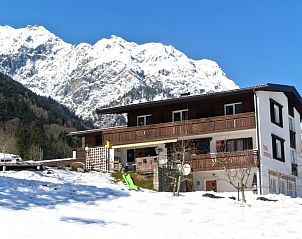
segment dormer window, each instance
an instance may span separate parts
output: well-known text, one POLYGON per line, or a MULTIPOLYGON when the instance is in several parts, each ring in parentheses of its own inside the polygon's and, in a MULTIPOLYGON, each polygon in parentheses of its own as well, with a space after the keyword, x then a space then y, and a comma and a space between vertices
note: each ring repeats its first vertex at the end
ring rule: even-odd
POLYGON ((184 109, 184 110, 173 111, 172 114, 172 121, 174 122, 187 120, 188 118, 188 109, 184 109))
POLYGON ((137 125, 140 126, 148 125, 152 124, 152 121, 151 114, 147 115, 145 115, 137 116, 137 125))
POLYGON ((236 102, 238 103, 226 104, 224 105, 224 109, 225 115, 230 115, 242 113, 243 109, 242 108, 242 102, 236 102))
POLYGON ((282 110, 283 106, 274 100, 272 99, 270 99, 270 108, 271 118, 271 122, 277 125, 282 128, 283 126, 282 110))

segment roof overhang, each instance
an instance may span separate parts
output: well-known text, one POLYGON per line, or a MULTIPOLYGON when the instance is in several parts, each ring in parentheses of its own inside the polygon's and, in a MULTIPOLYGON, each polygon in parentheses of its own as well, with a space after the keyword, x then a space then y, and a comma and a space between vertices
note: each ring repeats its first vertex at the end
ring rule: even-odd
POLYGON ((243 94, 252 93, 256 91, 267 91, 284 92, 290 101, 295 107, 298 111, 302 118, 302 100, 300 95, 295 88, 296 87, 286 85, 274 84, 268 83, 266 84, 242 88, 225 91, 209 93, 200 95, 195 95, 177 98, 156 101, 122 106, 112 107, 100 109, 96 109, 97 114, 120 114, 151 107, 165 106, 175 104, 187 103, 214 98, 224 97, 238 95, 243 94))
POLYGON ((177 139, 171 139, 169 140, 153 141, 149 142, 135 143, 131 144, 115 145, 112 146, 113 149, 130 148, 138 148, 148 146, 153 146, 161 144, 177 142, 177 139))
POLYGON ((76 136, 81 137, 86 135, 90 135, 99 134, 104 130, 102 129, 93 129, 89 130, 79 131, 70 132, 69 135, 72 136, 76 136))

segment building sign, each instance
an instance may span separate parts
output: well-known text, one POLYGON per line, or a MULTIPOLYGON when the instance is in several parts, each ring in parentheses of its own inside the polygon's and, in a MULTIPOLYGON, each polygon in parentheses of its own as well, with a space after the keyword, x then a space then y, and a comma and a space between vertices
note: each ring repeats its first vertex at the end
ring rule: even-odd
POLYGON ((265 157, 272 158, 272 156, 270 152, 269 147, 263 144, 263 154, 265 157))

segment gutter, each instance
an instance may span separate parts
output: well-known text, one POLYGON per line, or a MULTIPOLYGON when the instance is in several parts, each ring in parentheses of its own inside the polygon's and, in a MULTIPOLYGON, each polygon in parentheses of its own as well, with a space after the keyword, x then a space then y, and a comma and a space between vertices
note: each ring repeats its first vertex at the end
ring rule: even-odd
POLYGON ((261 169, 260 146, 260 139, 259 134, 260 136, 259 128, 258 107, 257 101, 257 97, 255 89, 253 89, 254 97, 255 112, 256 124, 257 140, 258 154, 259 164, 258 168, 259 172, 259 187, 260 195, 262 195, 262 178, 261 169))

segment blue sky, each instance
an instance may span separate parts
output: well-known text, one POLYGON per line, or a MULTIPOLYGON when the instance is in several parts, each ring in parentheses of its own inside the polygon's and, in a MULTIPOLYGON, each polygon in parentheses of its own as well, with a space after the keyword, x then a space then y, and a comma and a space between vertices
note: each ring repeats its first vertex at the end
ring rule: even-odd
POLYGON ((215 60, 227 74, 229 78, 233 80, 240 86, 256 85, 268 82, 294 85, 302 95, 302 82, 300 72, 302 68, 302 1, 260 0, 247 1, 237 0, 136 0, 88 0, 84 1, 76 0, 0 0, 0 24, 16 27, 23 27, 29 24, 34 25, 42 25, 65 41, 71 43, 87 42, 93 44, 101 38, 116 34, 127 40, 139 43, 152 42, 161 42, 168 45, 172 45, 194 59, 208 59, 215 60))

